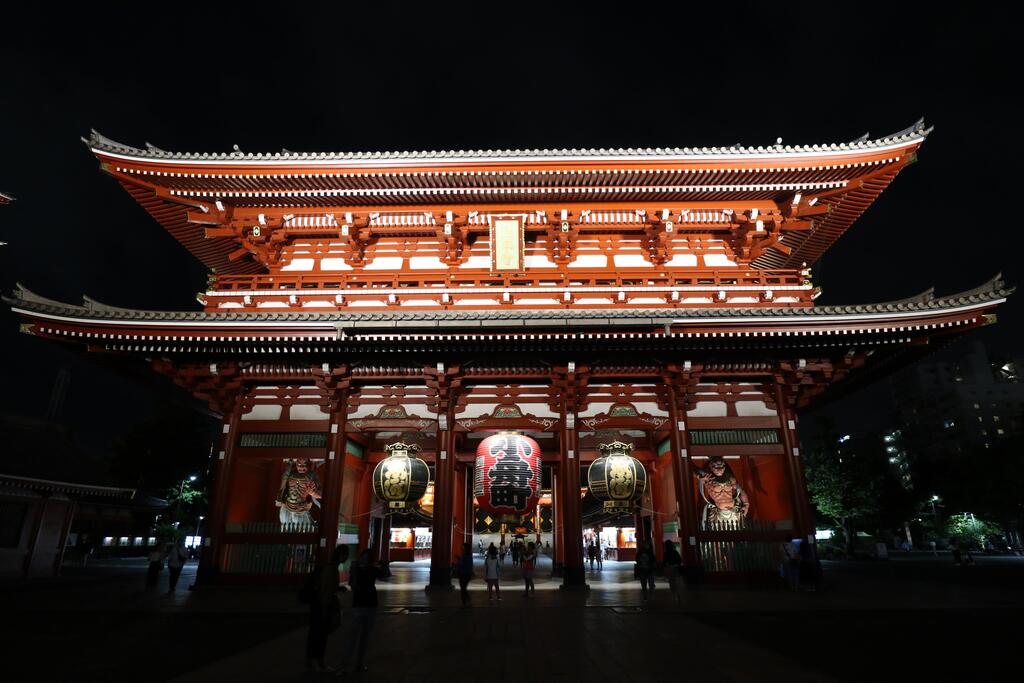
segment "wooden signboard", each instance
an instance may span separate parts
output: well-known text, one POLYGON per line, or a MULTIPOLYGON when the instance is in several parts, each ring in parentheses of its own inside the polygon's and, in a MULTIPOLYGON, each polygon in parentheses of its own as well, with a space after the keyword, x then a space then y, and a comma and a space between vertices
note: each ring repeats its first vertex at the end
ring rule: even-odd
POLYGON ((491 272, 524 272, 524 238, 525 216, 494 216, 489 219, 490 229, 491 272))

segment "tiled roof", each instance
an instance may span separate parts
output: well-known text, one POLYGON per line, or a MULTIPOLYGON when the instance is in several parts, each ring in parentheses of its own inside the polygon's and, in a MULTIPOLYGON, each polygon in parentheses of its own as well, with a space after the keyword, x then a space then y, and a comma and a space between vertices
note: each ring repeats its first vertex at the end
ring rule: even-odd
POLYGON ((472 150, 310 153, 306 152, 245 153, 237 148, 231 153, 185 153, 166 151, 149 144, 143 149, 117 142, 93 130, 83 141, 94 151, 141 159, 188 162, 271 163, 291 162, 299 164, 321 162, 414 162, 433 163, 444 162, 562 160, 634 160, 719 157, 726 158, 795 156, 863 152, 923 140, 930 132, 922 120, 899 132, 873 139, 864 136, 852 142, 808 145, 788 145, 709 147, 548 149, 492 150, 472 150))
POLYGON ((22 311, 80 319, 133 322, 260 323, 332 323, 344 328, 348 324, 363 327, 445 327, 511 324, 590 325, 607 324, 611 321, 636 324, 653 324, 694 319, 728 322, 752 318, 772 318, 782 322, 811 321, 832 316, 873 316, 889 314, 936 312, 1002 300, 1013 292, 998 274, 982 285, 971 290, 936 298, 931 290, 910 298, 884 303, 803 307, 629 309, 463 310, 417 311, 255 312, 203 312, 138 310, 107 305, 86 297, 81 305, 68 304, 39 296, 19 284, 12 295, 2 297, 7 304, 22 311))

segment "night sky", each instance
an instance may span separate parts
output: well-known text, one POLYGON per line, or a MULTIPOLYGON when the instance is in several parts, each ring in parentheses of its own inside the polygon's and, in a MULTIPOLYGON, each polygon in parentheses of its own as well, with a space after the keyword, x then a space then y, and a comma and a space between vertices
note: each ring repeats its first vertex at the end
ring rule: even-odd
MULTIPOLYGON (((185 16, 168 7, 161 17, 60 9, 23 17, 5 12, 0 52, 0 190, 18 198, 0 211, 0 288, 10 293, 16 281, 43 295, 76 303, 83 293, 106 303, 137 308, 194 309, 207 271, 108 177, 79 139, 92 128, 123 143, 181 151, 304 151, 754 145, 844 142, 869 132, 875 137, 901 130, 923 116, 935 129, 919 156, 814 269, 822 304, 876 302, 909 296, 934 285, 940 294, 972 288, 1001 270, 1012 285, 1022 282, 1013 240, 1020 190, 1020 81, 1012 45, 1018 40, 1014 23, 971 2, 943 11, 850 5, 768 8, 739 3, 720 16, 636 14, 589 9, 582 16, 560 17, 515 4, 500 18, 469 13, 443 18, 436 7, 421 16, 395 8, 364 16, 341 3, 292 18, 245 9, 185 16)), ((92 447, 101 449, 121 429, 148 416, 158 405, 149 390, 57 346, 17 333, 18 320, 6 309, 0 316, 4 355, 0 411, 42 418, 57 371, 68 366, 73 380, 60 420, 73 426, 92 447)), ((1024 312, 1020 294, 1000 310, 1000 324, 981 333, 999 350, 1019 351, 1024 312)))

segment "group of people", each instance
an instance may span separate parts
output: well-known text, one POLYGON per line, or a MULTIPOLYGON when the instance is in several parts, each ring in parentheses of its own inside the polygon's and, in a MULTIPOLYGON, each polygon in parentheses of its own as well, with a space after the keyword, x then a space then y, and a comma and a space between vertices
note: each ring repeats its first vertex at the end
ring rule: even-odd
POLYGON ((169 573, 169 586, 168 593, 174 593, 181 573, 189 557, 189 553, 184 544, 184 537, 174 542, 154 545, 148 555, 148 567, 146 581, 146 586, 151 589, 156 588, 159 582, 159 576, 166 563, 169 573))
MULTIPOLYGON (((520 566, 525 588, 524 598, 535 593, 534 579, 539 551, 539 547, 533 541, 525 544, 514 542, 512 548, 513 566, 520 566)), ((487 586, 488 600, 501 600, 500 583, 504 544, 499 548, 492 542, 487 549, 484 560, 484 578, 487 586)), ((463 605, 469 605, 468 585, 474 575, 472 546, 467 542, 457 564, 457 572, 460 585, 460 592, 463 605)))
POLYGON ((352 594, 352 625, 346 641, 341 666, 337 668, 328 665, 325 660, 328 636, 341 625, 341 608, 337 593, 346 589, 339 584, 340 566, 348 560, 350 552, 347 545, 336 546, 329 563, 318 568, 308 577, 300 593, 300 600, 309 606, 309 630, 306 649, 307 670, 311 672, 345 674, 354 658, 354 671, 359 672, 368 670, 364 663, 369 640, 376 618, 378 602, 375 582, 380 576, 380 565, 374 562, 372 551, 367 548, 358 553, 357 559, 350 568, 348 584, 352 594))

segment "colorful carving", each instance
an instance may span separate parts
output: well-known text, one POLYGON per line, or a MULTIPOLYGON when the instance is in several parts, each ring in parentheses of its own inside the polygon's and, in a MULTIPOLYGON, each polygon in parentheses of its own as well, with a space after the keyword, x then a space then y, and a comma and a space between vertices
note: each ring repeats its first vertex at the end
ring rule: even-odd
POLYGON ((279 508, 279 521, 283 525, 313 526, 315 523, 310 513, 312 506, 318 504, 322 496, 321 482, 312 467, 309 459, 301 458, 286 461, 286 467, 275 505, 279 508))
POLYGON ((695 470, 695 475, 698 479, 700 493, 705 502, 702 518, 702 529, 711 530, 737 528, 743 526, 748 511, 749 503, 747 496, 726 460, 720 456, 709 457, 706 467, 695 470))

